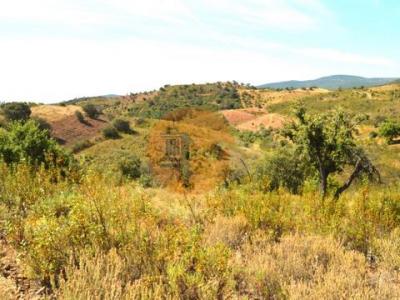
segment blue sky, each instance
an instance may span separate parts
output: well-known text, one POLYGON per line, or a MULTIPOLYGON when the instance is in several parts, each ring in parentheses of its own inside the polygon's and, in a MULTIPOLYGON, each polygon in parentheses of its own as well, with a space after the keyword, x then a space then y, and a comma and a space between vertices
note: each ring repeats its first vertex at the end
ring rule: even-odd
POLYGON ((393 0, 223 0, 94 0, 0 0, 0 100, 55 102, 76 97, 114 93, 122 94, 154 89, 166 84, 196 83, 233 80, 254 84, 293 79, 309 79, 332 74, 351 74, 371 77, 375 76, 394 77, 400 76, 400 59, 398 53, 400 45, 400 2, 393 0))

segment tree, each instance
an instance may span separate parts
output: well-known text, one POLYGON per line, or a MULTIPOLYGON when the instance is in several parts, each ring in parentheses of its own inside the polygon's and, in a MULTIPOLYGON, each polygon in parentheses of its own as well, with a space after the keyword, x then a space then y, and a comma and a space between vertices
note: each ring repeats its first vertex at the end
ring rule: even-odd
POLYGON ((88 104, 83 105, 83 107, 82 107, 84 111, 87 115, 89 117, 93 119, 97 119, 100 114, 100 112, 99 110, 95 105, 91 103, 86 103, 88 104))
POLYGON ((263 182, 264 188, 270 191, 275 190, 281 187, 285 188, 294 194, 300 193, 306 178, 310 173, 309 167, 306 160, 305 160, 300 156, 294 154, 292 150, 286 147, 279 150, 276 154, 271 157, 266 157, 265 161, 258 166, 256 176, 263 182), (267 185, 265 186, 264 178, 268 178, 267 185))
POLYGON ((3 114, 8 121, 24 121, 28 120, 31 114, 31 110, 28 104, 27 103, 17 102, 13 102, 11 103, 7 103, 2 105, 3 114))
POLYGON ((33 165, 38 165, 43 164, 47 167, 51 165, 65 166, 69 164, 71 158, 49 135, 48 130, 42 130, 37 122, 30 120, 24 123, 20 122, 12 122, 9 126, 8 130, 0 129, 0 157, 5 163, 9 164, 18 163, 23 161, 33 165))
POLYGON ((389 144, 393 144, 399 142, 394 140, 400 136, 400 124, 391 120, 385 120, 379 128, 379 134, 386 139, 387 143, 389 144))
POLYGON ((117 130, 112 126, 107 126, 102 130, 103 136, 107 139, 116 139, 120 138, 120 136, 117 130))
POLYGON ((117 118, 118 119, 113 120, 112 125, 120 132, 127 133, 131 133, 133 132, 130 126, 130 125, 129 121, 117 118))
POLYGON ((319 178, 321 194, 323 198, 327 195, 328 181, 330 175, 341 173, 347 165, 354 168, 347 180, 339 187, 335 190, 334 197, 337 198, 358 178, 364 174, 368 175, 371 179, 381 179, 378 171, 368 158, 363 149, 356 145, 354 134, 357 132, 356 127, 364 119, 359 117, 353 117, 346 113, 340 110, 320 115, 308 115, 304 107, 298 107, 295 112, 297 122, 293 122, 284 129, 283 135, 291 140, 297 147, 296 151, 298 156, 304 156, 307 160, 312 168, 316 170, 319 178))

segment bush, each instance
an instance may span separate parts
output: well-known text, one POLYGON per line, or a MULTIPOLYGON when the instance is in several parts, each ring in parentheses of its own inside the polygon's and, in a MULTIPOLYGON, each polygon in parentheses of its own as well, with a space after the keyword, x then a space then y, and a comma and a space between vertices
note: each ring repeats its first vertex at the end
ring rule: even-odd
POLYGON ((281 187, 288 189, 291 192, 296 194, 300 192, 308 174, 308 168, 305 159, 295 155, 292 151, 283 149, 273 156, 267 158, 263 164, 257 169, 257 176, 263 186, 263 189, 271 190, 276 190, 281 187))
POLYGON ((102 132, 104 137, 107 139, 116 139, 120 138, 120 136, 117 130, 112 126, 108 126, 104 128, 102 132))
POLYGON ((71 159, 59 145, 49 135, 47 130, 41 130, 38 123, 32 120, 25 123, 12 122, 8 130, 0 130, 0 157, 8 164, 17 163, 24 161, 34 165, 44 164, 47 166, 56 164, 57 165, 65 165, 69 163, 71 159))
POLYGON ((124 176, 131 179, 136 179, 140 177, 141 177, 141 161, 137 156, 133 155, 128 155, 130 156, 126 156, 120 160, 119 164, 119 168, 123 176, 124 176))
POLYGON ((131 133, 133 132, 130 126, 130 125, 129 121, 117 118, 112 123, 114 127, 115 128, 120 132, 127 133, 131 133))
POLYGON ((87 115, 89 118, 96 119, 100 115, 100 111, 99 110, 94 104, 88 103, 84 105, 82 107, 84 111, 87 115))
POLYGON ((2 106, 3 111, 5 118, 9 121, 24 121, 28 120, 31 114, 31 110, 28 104, 26 103, 14 102, 12 103, 7 103, 3 105, 2 106))
POLYGON ((394 138, 395 139, 400 136, 400 123, 399 123, 389 120, 389 121, 382 122, 384 123, 379 127, 379 134, 387 140, 388 144, 390 144, 394 142, 394 138))
POLYGON ((75 115, 79 122, 81 123, 85 123, 85 119, 82 113, 81 113, 79 110, 75 112, 75 115))
POLYGON ((33 120, 37 123, 40 130, 47 130, 49 133, 51 130, 51 126, 45 119, 38 117, 34 117, 33 120))
POLYGON ((79 141, 74 144, 71 149, 73 153, 77 153, 92 146, 94 144, 88 140, 82 140, 84 141, 79 141))

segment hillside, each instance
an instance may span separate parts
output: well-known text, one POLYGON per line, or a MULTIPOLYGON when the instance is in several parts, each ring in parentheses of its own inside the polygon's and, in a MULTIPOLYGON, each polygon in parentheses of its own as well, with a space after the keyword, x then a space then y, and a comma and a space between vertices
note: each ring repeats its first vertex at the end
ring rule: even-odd
MULTIPOLYGON (((51 126, 51 134, 61 145, 56 154, 66 148, 74 150, 72 163, 65 168, 65 159, 51 160, 52 164, 37 167, 25 159, 11 166, 0 161, 0 287, 1 299, 319 299, 398 299, 400 295, 399 283, 400 197, 400 144, 389 144, 377 133, 383 121, 389 119, 400 122, 400 84, 394 83, 376 87, 332 91, 319 88, 284 90, 258 89, 232 83, 167 86, 158 91, 120 96, 83 98, 59 105, 31 105, 32 118, 41 118, 51 126), (381 183, 366 176, 359 178, 337 199, 331 193, 352 174, 352 164, 329 176, 328 197, 321 197, 316 172, 304 180, 304 165, 313 161, 292 151, 294 142, 282 137, 282 128, 294 119, 293 106, 299 103, 318 121, 326 113, 339 108, 352 117, 361 114, 367 116, 351 135, 381 174, 381 183), (98 119, 92 119, 85 115, 83 107, 91 103, 102 113, 98 119), (108 137, 102 133, 105 127, 114 128, 118 134, 108 137), (128 122, 130 129, 123 131, 116 120, 128 122), (78 120, 77 111, 84 115, 83 122, 78 120), (177 160, 176 146, 183 151, 177 160), (169 157, 167 144, 173 151, 173 158, 169 157), (300 182, 300 189, 290 189, 300 182), (165 143, 171 137, 173 144, 165 143)), ((34 139, 24 136, 21 125, 2 119, 0 142, 15 141, 11 147, 0 147, 1 153, 24 149, 31 155, 44 138, 38 132, 34 139), (7 135, 8 126, 18 128, 18 134, 7 135)))
POLYGON ((77 118, 75 114, 78 111, 84 113, 81 107, 76 105, 61 106, 55 105, 40 105, 38 106, 32 107, 32 117, 35 117, 43 119, 51 126, 51 132, 53 137, 60 143, 67 147, 70 147, 79 142, 94 138, 99 135, 100 131, 108 124, 104 117, 97 119, 85 118, 85 122, 80 122, 77 118))
POLYGON ((259 86, 258 88, 286 89, 287 88, 305 88, 316 87, 335 90, 341 88, 369 87, 383 85, 392 82, 396 80, 396 78, 368 78, 356 76, 344 75, 335 75, 331 76, 323 77, 313 80, 299 81, 291 80, 293 81, 287 81, 264 84, 259 86))

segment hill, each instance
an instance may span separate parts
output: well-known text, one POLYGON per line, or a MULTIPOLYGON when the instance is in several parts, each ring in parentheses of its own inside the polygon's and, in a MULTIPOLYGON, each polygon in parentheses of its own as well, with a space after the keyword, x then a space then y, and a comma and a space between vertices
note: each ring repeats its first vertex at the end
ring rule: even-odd
POLYGON ((367 87, 377 86, 386 84, 392 82, 396 80, 396 78, 368 78, 356 76, 346 75, 334 75, 332 76, 322 77, 314 80, 298 81, 295 80, 271 83, 260 85, 259 88, 285 89, 288 88, 305 88, 316 87, 335 90, 340 88, 367 87))
MULTIPOLYGON (((376 87, 332 91, 316 88, 285 90, 258 89, 231 83, 216 83, 206 85, 166 86, 158 91, 130 95, 76 99, 72 104, 31 106, 32 118, 41 118, 50 124, 53 137, 64 141, 63 147, 71 148, 76 161, 69 169, 39 168, 26 160, 11 166, 0 162, 0 299, 296 299, 399 299, 400 242, 400 163, 400 144, 389 145, 377 132, 380 123, 388 118, 400 122, 400 85, 393 83, 376 87), (280 128, 293 118, 293 104, 301 101, 309 114, 322 114, 339 107, 350 115, 363 114, 368 116, 354 133, 354 141, 364 149, 372 163, 379 169, 383 185, 361 177, 338 199, 320 197, 317 177, 309 177, 300 192, 280 183, 281 177, 294 186, 303 175, 303 156, 293 158, 291 142, 282 138, 280 128), (100 136, 104 125, 119 128, 116 118, 130 123, 131 131, 121 130, 117 137, 100 136), (103 113, 95 120, 85 117, 80 123, 76 111, 84 112, 82 105, 92 103, 103 113), (73 146, 85 141, 84 147, 73 146)), ((349 177, 353 169, 347 165, 342 171, 330 176, 330 192, 349 177)), ((0 141, 7 145, 7 122, 4 118, 0 134, 0 141)), ((21 142, 13 137, 16 146, 26 144, 26 138, 19 134, 21 142)), ((6 154, 12 147, 0 148, 6 154)))
POLYGON ((40 118, 46 121, 51 127, 52 136, 60 143, 65 146, 70 147, 76 143, 90 139, 98 135, 100 132, 107 124, 106 120, 102 117, 96 120, 88 118, 85 119, 85 122, 80 122, 77 118, 75 114, 78 110, 83 113, 82 107, 75 105, 62 106, 54 105, 39 105, 32 108, 32 117, 40 118))

